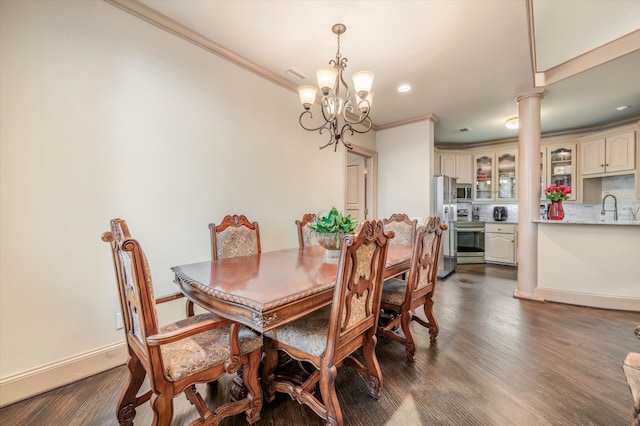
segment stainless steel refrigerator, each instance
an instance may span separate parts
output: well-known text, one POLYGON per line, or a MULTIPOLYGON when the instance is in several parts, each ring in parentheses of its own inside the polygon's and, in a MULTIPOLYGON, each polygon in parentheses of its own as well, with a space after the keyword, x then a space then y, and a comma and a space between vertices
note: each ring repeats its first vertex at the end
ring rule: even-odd
POLYGON ((445 175, 439 175, 434 177, 434 213, 440 217, 442 223, 447 225, 447 230, 443 232, 437 276, 442 279, 455 271, 457 264, 457 202, 456 179, 445 175))

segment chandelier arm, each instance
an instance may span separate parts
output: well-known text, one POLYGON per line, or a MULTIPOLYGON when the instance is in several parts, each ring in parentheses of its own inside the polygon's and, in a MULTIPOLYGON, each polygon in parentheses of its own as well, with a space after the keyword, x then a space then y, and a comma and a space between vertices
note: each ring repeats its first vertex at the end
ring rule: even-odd
MULTIPOLYGON (((344 136, 345 132, 349 131, 353 137, 355 131, 356 132, 358 133, 362 133, 364 132, 359 132, 352 127, 349 123, 345 123, 342 127, 340 133, 340 139, 344 146, 349 149, 353 149, 353 145, 346 141, 346 140, 344 136)), ((336 142, 336 149, 337 151, 337 146, 338 144, 336 142)))
POLYGON ((307 114, 310 116, 310 119, 313 119, 313 114, 309 111, 307 110, 302 112, 299 118, 299 123, 303 129, 307 130, 308 131, 320 131, 318 132, 322 133, 322 129, 324 129, 330 130, 330 128, 326 126, 331 123, 329 121, 325 119, 325 123, 318 127, 308 127, 303 124, 302 119, 303 121, 303 116, 307 114))
POLYGON ((357 131, 359 132, 357 133, 365 133, 370 130, 372 125, 371 121, 369 117, 369 111, 368 111, 364 114, 360 115, 357 120, 353 121, 348 118, 347 111, 351 112, 353 115, 353 109, 350 103, 347 109, 346 107, 342 116, 346 123, 348 123, 352 125, 355 125, 360 124, 366 121, 368 121, 368 127, 366 131, 362 132, 357 131))
POLYGON ((321 111, 324 119, 328 124, 336 119, 337 113, 335 112, 327 116, 327 111, 330 111, 330 107, 328 99, 330 97, 326 96, 323 96, 322 100, 321 111))
MULTIPOLYGON (((319 147, 319 149, 323 149, 335 143, 336 147, 337 145, 337 136, 335 131, 336 129, 335 124, 332 122, 328 123, 330 124, 329 128, 325 127, 322 127, 324 128, 329 130, 330 136, 329 141, 325 144, 319 147)), ((322 133, 322 128, 318 131, 321 135, 322 133)))

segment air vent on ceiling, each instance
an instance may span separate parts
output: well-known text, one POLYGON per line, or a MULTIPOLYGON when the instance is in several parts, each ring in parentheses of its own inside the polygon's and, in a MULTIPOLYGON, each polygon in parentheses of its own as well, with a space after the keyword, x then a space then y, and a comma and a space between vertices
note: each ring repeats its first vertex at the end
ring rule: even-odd
POLYGON ((284 73, 291 77, 295 78, 297 80, 301 81, 309 77, 301 71, 293 67, 290 68, 284 71, 284 73))
POLYGON ((461 132, 467 132, 471 131, 471 128, 467 127, 465 127, 458 129, 460 133, 461 132))

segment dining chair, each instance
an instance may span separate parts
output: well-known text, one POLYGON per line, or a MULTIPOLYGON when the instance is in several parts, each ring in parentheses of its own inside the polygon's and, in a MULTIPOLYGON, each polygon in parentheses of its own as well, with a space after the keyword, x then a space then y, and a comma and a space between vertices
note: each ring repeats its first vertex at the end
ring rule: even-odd
MULTIPOLYGON (((415 219, 411 220, 405 213, 394 213, 389 218, 383 219, 384 229, 393 231, 395 236, 390 242, 390 244, 395 244, 412 245, 413 243, 414 236, 417 226, 417 220, 415 219)), ((402 278, 406 280, 406 273, 402 273, 402 278)))
POLYGON ((309 228, 308 224, 312 222, 316 218, 316 214, 312 213, 307 213, 303 215, 302 220, 296 220, 295 222, 297 229, 298 234, 299 248, 303 248, 315 244, 311 239, 311 234, 312 230, 309 228))
POLYGON ((213 223, 209 224, 212 249, 212 258, 215 260, 241 256, 253 255, 261 253, 259 227, 257 222, 251 222, 243 215, 226 215, 218 226, 213 223))
POLYGON ((417 227, 417 220, 415 219, 411 220, 405 213, 394 213, 389 218, 383 219, 383 222, 385 231, 392 230, 395 236, 390 242, 390 244, 402 244, 409 245, 413 244, 414 235, 417 227))
MULTIPOLYGON (((261 253, 259 227, 257 222, 251 222, 243 215, 226 215, 220 224, 209 223, 211 246, 212 259, 215 260, 241 256, 255 255, 261 253)), ((187 312, 187 316, 194 316, 194 307, 193 302, 189 300, 186 307, 187 312)))
POLYGON ((316 414, 325 419, 327 425, 343 425, 343 418, 335 387, 335 382, 338 369, 344 363, 353 367, 363 376, 369 387, 369 393, 374 399, 378 399, 382 383, 381 371, 375 354, 377 321, 389 239, 393 237, 392 232, 385 233, 381 221, 363 221, 355 235, 345 235, 342 240, 340 258, 337 268, 337 278, 331 304, 310 314, 265 333, 264 343, 265 352, 263 376, 266 401, 273 401, 276 392, 286 393, 302 404, 308 405, 316 414), (300 383, 295 382, 285 374, 278 374, 279 350, 308 366, 309 376, 300 383), (350 355, 361 347, 363 362, 350 355), (314 389, 318 383, 321 400, 314 389))
POLYGON ((442 231, 447 229, 446 225, 442 224, 437 216, 427 217, 425 224, 417 228, 414 241, 410 267, 406 280, 397 278, 385 280, 382 291, 381 306, 382 310, 391 316, 387 323, 378 325, 378 335, 390 338, 405 345, 406 354, 409 361, 415 361, 415 340, 409 324, 412 320, 428 328, 431 342, 435 342, 439 331, 439 327, 433 313, 433 297, 435 289, 442 235, 442 231), (413 313, 422 306, 427 319, 426 321, 413 313))
POLYGON ((245 412, 247 421, 252 424, 259 420, 262 403, 262 393, 258 380, 258 367, 262 351, 262 338, 246 328, 229 320, 209 314, 200 314, 163 326, 159 326, 155 304, 180 298, 180 293, 155 300, 150 270, 146 257, 138 241, 131 237, 125 220, 113 219, 110 223, 110 230, 102 234, 102 240, 110 243, 124 322, 125 335, 129 356, 128 363, 128 379, 115 411, 120 425, 133 425, 137 407, 149 400, 153 413, 153 425, 170 425, 173 415, 173 399, 182 392, 199 413, 199 418, 189 424, 215 424, 225 417, 245 412), (242 376, 247 389, 246 397, 220 405, 217 409, 209 410, 194 384, 215 381, 225 374, 239 372, 242 376), (137 395, 147 378, 151 389, 142 395, 137 395))

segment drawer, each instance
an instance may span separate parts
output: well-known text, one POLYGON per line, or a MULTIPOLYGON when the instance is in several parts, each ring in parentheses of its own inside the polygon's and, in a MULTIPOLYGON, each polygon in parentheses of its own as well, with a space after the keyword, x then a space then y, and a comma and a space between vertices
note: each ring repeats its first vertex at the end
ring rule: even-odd
POLYGON ((511 234, 515 234, 517 225, 513 224, 497 223, 485 223, 485 232, 490 233, 498 233, 511 234))

